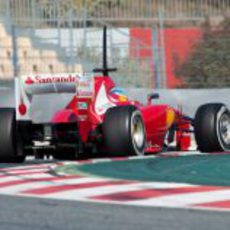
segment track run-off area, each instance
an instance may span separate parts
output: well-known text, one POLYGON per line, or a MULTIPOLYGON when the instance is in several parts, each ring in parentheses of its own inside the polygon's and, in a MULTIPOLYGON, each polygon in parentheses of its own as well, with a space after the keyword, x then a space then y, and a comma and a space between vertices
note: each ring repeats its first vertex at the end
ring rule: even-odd
POLYGON ((202 154, 198 152, 169 152, 152 156, 136 157, 125 157, 93 159, 68 162, 28 160, 23 164, 0 164, 0 195, 7 195, 29 197, 34 197, 65 200, 104 203, 146 207, 161 207, 226 211, 230 211, 230 153, 202 154))

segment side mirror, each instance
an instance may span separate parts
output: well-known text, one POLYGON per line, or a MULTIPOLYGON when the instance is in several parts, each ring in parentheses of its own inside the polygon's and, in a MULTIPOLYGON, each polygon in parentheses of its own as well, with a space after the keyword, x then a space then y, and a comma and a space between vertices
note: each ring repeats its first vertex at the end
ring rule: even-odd
POLYGON ((159 97, 160 97, 158 93, 152 93, 148 95, 148 104, 151 104, 151 101, 154 99, 159 99, 159 97))

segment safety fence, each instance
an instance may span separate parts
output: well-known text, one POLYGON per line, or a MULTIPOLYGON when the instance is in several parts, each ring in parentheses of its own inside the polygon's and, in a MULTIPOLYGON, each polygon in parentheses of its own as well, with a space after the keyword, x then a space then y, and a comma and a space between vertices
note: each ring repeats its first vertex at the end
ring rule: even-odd
POLYGON ((159 21, 159 14, 164 14, 164 21, 194 21, 203 19, 204 17, 208 17, 217 19, 229 15, 230 11, 230 0, 64 0, 66 1, 58 0, 0 0, 0 15, 6 15, 11 17, 14 23, 25 26, 47 27, 48 26, 58 27, 56 26, 65 27, 71 26, 80 27, 87 21, 89 24, 93 25, 95 21, 103 21, 109 23, 116 22, 120 25, 127 25, 131 22, 140 22, 145 23, 155 21, 159 21))
MULTIPOLYGON (((31 74, 91 71, 102 66, 102 27, 94 27, 86 30, 77 28, 73 29, 59 29, 60 35, 59 40, 56 28, 46 29, 33 29, 33 36, 28 29, 16 29, 14 36, 17 38, 15 44, 11 36, 2 27, 2 32, 0 38, 0 57, 1 61, 0 66, 0 78, 7 79, 20 75, 31 74)), ((145 42, 142 38, 134 35, 132 37, 130 28, 108 28, 107 38, 108 44, 108 62, 110 67, 116 67, 118 71, 111 74, 116 82, 123 86, 135 85, 137 87, 155 87, 160 88, 164 87, 163 66, 163 51, 158 41, 159 29, 154 29, 150 28, 150 34, 154 32, 156 36, 154 44, 145 42), (147 57, 142 55, 143 51, 148 53, 147 57), (152 54, 155 49, 154 58, 152 54)))
MULTIPOLYGON (((159 17, 159 13, 164 14, 165 21, 172 20, 199 20, 205 17, 221 17, 225 14, 228 14, 230 9, 230 0, 122 0, 111 0, 109 1, 85 1, 86 8, 89 10, 89 14, 96 18, 101 19, 108 21, 137 21, 135 22, 141 21, 145 22, 149 20, 150 21, 158 21, 159 17)), ((81 1, 75 1, 79 3, 81 1)))
POLYGON ((179 20, 184 21, 199 20, 209 16, 217 19, 227 17, 230 5, 230 0, 105 0, 84 1, 80 0, 0 0, 0 78, 6 79, 25 74, 89 71, 96 67, 100 67, 102 58, 102 26, 106 25, 109 27, 108 34, 108 53, 110 66, 119 68, 117 72, 112 74, 116 82, 125 87, 130 86, 136 87, 159 88, 192 87, 196 88, 203 87, 217 87, 230 86, 229 72, 230 65, 227 51, 230 50, 229 23, 222 27, 226 34, 217 33, 210 37, 212 41, 205 40, 212 32, 208 25, 202 25, 202 27, 164 28, 166 20, 179 20), (146 28, 128 27, 128 21, 139 21, 144 22, 151 22, 146 28), (184 83, 181 77, 192 75, 184 83), (207 68, 196 68, 208 62, 207 68), (204 28, 210 32, 207 36, 204 28), (217 70, 222 69, 221 76, 217 70), (203 54, 208 53, 208 58, 203 54), (119 22, 115 26, 114 22, 119 22))

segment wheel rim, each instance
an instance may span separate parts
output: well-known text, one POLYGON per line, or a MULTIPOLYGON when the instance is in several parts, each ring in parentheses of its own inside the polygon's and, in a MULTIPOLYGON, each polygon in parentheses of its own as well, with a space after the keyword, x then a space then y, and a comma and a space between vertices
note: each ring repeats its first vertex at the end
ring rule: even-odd
POLYGON ((137 146, 138 150, 142 149, 144 145, 145 139, 145 134, 143 124, 141 117, 141 116, 138 115, 133 117, 132 128, 131 133, 132 131, 132 136, 133 142, 136 148, 137 146))
POLYGON ((220 118, 219 123, 219 133, 222 140, 225 146, 229 146, 230 144, 230 118, 229 114, 224 113, 220 118))

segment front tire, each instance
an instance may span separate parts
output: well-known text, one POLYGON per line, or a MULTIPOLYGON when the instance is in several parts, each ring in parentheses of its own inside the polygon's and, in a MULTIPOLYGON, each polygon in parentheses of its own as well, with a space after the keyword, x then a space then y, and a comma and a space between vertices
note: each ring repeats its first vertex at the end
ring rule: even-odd
POLYGON ((224 104, 212 103, 214 104, 207 104, 203 105, 198 109, 196 114, 194 123, 195 133, 195 137, 198 147, 201 152, 209 152, 230 151, 230 112, 224 104))
POLYGON ((141 113, 136 107, 132 106, 120 106, 116 107, 113 107, 107 110, 104 120, 103 127, 103 132, 106 146, 110 154, 114 156, 138 155, 144 155, 146 140, 145 130, 141 113))

